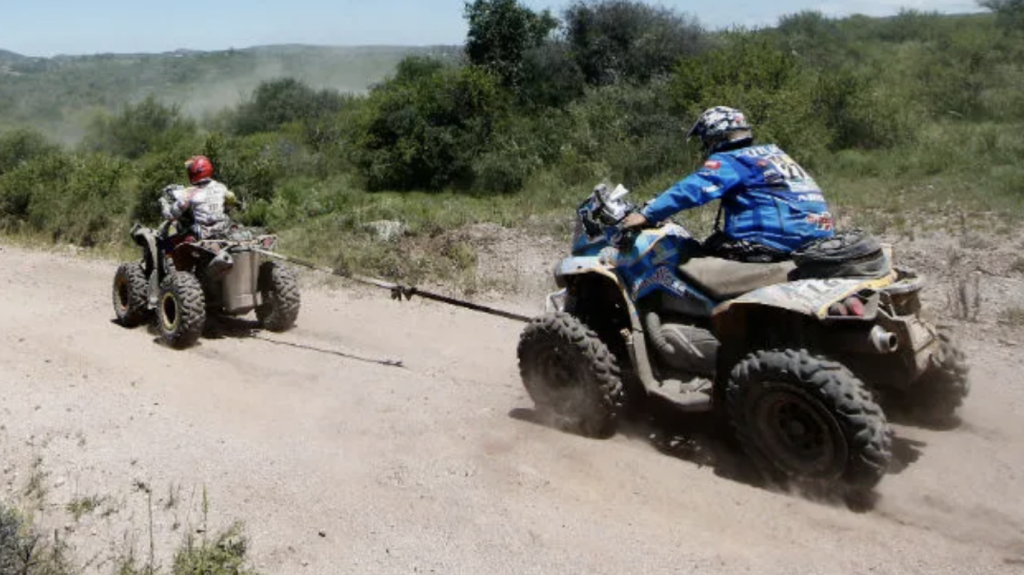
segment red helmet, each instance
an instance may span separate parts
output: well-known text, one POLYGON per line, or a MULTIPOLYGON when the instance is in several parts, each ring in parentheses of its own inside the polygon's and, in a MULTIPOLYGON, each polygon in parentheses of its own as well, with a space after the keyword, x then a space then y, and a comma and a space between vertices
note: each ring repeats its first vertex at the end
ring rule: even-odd
POLYGON ((192 156, 185 164, 190 183, 194 185, 204 180, 212 178, 214 171, 213 163, 205 156, 192 156))

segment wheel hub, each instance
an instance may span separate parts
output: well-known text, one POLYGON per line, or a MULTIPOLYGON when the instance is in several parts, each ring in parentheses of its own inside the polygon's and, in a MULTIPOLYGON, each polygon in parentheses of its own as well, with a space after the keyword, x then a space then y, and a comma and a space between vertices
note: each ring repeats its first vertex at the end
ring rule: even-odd
POLYGON ((160 306, 162 311, 161 315, 163 324, 167 331, 173 331, 177 326, 179 318, 176 299, 172 293, 167 293, 162 298, 160 306))
POLYGON ((780 389, 767 394, 757 405, 755 413, 759 429, 763 430, 761 439, 767 448, 767 452, 784 468, 797 475, 825 479, 839 476, 844 469, 847 452, 842 431, 833 417, 817 402, 802 392, 790 389, 780 389))

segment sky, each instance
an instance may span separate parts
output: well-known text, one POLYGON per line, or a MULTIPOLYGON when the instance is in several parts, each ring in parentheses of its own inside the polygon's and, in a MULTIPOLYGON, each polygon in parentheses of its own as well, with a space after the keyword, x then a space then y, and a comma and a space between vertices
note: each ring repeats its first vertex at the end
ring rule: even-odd
MULTIPOLYGON (((147 0, 0 0, 0 48, 29 56, 79 55, 101 53, 162 52, 180 49, 219 50, 269 44, 390 45, 460 44, 464 39, 463 0, 213 0, 181 3, 147 0)), ((974 0, 717 0, 713 2, 688 0, 662 0, 650 2, 693 15, 706 27, 714 29, 732 26, 762 26, 775 24, 780 16, 806 10, 817 10, 827 15, 841 16, 856 13, 877 16, 896 14, 902 7, 924 11, 959 13, 981 11, 974 0)), ((572 0, 520 0, 534 10, 550 9, 558 15, 572 0)))

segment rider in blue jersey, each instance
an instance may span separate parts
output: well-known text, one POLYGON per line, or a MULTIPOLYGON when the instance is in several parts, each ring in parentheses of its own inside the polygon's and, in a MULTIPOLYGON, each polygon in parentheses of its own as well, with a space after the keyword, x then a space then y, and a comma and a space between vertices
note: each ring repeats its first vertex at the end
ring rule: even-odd
POLYGON ((740 261, 767 262, 787 259, 791 253, 810 242, 833 236, 833 218, 820 189, 812 177, 775 144, 755 145, 750 125, 739 110, 722 106, 709 109, 702 114, 687 135, 699 137, 707 157, 702 168, 671 187, 623 222, 627 228, 663 221, 679 211, 703 205, 717 199, 722 201, 715 233, 704 242, 705 250, 711 255, 740 261), (719 228, 723 218, 725 228, 719 228))

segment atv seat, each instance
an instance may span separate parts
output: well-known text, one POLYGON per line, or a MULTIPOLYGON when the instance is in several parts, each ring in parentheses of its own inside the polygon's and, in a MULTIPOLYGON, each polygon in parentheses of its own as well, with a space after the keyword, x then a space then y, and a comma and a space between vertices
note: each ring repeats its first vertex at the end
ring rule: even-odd
POLYGON ((715 301, 723 301, 737 297, 753 290, 775 284, 788 282, 790 273, 797 268, 793 261, 769 263, 746 263, 712 257, 690 258, 678 267, 683 276, 691 281, 715 301))

